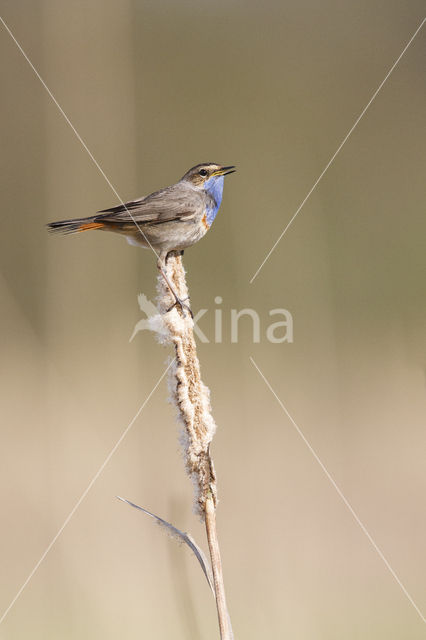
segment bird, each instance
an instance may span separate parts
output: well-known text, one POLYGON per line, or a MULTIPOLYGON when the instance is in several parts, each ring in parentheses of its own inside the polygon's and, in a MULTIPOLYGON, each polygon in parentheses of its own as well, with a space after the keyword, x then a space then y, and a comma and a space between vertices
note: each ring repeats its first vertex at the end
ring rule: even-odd
POLYGON ((209 162, 196 165, 187 171, 177 183, 154 192, 149 195, 97 212, 94 216, 56 221, 47 224, 48 232, 70 234, 92 230, 111 231, 125 236, 129 244, 152 249, 157 257, 157 266, 176 301, 170 308, 179 305, 184 315, 186 308, 193 315, 191 309, 177 294, 166 273, 166 262, 169 252, 182 252, 187 248, 199 241, 211 227, 222 202, 224 183, 224 177, 236 171, 235 165, 225 166, 215 163, 209 162))

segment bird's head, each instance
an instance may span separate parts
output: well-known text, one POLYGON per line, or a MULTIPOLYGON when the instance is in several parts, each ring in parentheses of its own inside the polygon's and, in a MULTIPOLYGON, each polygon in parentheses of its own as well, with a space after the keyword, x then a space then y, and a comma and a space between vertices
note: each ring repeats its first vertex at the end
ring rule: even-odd
POLYGON ((206 187, 207 182, 209 186, 213 186, 217 181, 223 183, 223 176, 232 173, 236 170, 234 166, 224 166, 214 163, 203 163, 197 165, 192 168, 183 176, 182 181, 190 182, 195 188, 199 188, 201 189, 206 187))

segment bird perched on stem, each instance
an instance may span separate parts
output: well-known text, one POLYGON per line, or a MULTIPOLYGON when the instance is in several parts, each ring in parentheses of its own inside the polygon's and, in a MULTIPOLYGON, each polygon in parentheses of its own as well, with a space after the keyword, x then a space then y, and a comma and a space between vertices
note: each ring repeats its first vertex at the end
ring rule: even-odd
POLYGON ((95 216, 53 222, 47 225, 49 231, 68 234, 90 230, 110 231, 124 235, 130 244, 152 249, 157 257, 157 265, 175 299, 175 304, 179 305, 184 313, 185 307, 193 315, 188 305, 178 297, 165 271, 165 266, 168 253, 172 251, 182 251, 197 242, 207 233, 215 218, 222 200, 224 181, 224 176, 234 172, 235 166, 222 166, 215 163, 203 163, 193 167, 177 183, 146 196, 99 212, 95 216))

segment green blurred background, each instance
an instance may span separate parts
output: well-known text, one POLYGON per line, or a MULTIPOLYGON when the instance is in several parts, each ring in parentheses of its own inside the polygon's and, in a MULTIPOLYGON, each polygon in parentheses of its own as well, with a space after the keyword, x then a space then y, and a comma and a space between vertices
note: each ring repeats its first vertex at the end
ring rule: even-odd
MULTIPOLYGON (((191 166, 204 160, 237 165, 239 172, 227 179, 222 209, 209 236, 185 253, 193 309, 209 308, 199 326, 213 338, 215 296, 223 297, 223 344, 200 344, 199 355, 219 428, 213 444, 221 501, 218 515, 228 599, 236 638, 360 639, 423 639, 424 624, 250 362, 252 355, 421 610, 426 608, 424 429, 426 404, 425 275, 425 31, 421 31, 252 285, 251 277, 422 20, 425 4, 417 0, 299 2, 92 0, 88 1, 2 0, 1 14, 123 199, 137 197, 176 181, 191 166), (294 319, 294 343, 270 344, 265 338, 269 309, 288 308, 294 319), (254 308, 261 318, 262 340, 254 345, 249 319, 242 320, 239 343, 230 344, 230 309, 254 308)), ((168 352, 145 330, 128 343, 135 324, 143 317, 137 302, 138 292, 154 298, 156 273, 154 257, 111 234, 52 237, 44 231, 47 221, 84 215, 117 203, 113 194, 6 31, 1 27, 2 232, 0 236, 1 285, 2 399, 0 614, 4 611, 163 372, 168 352)), ((165 638, 214 640, 218 636, 214 603, 195 560, 143 516, 115 499, 117 494, 141 504, 192 533, 204 545, 203 528, 192 513, 192 491, 180 457, 176 424, 162 382, 0 627, 0 638, 165 638)))

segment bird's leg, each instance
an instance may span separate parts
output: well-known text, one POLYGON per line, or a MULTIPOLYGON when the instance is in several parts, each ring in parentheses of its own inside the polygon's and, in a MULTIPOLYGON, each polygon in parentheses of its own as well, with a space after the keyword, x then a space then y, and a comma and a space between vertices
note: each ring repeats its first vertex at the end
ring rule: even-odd
MULTIPOLYGON (((181 257, 184 255, 184 250, 180 250, 179 252, 168 252, 165 254, 164 261, 164 265, 166 269, 167 262, 169 258, 172 253, 175 253, 181 257)), ((168 279, 166 277, 166 281, 172 292, 175 298, 182 302, 185 302, 190 300, 189 296, 181 300, 176 294, 173 288, 174 287, 170 287, 170 283, 168 279)), ((191 309, 187 306, 189 305, 184 305, 190 312, 191 313, 191 317, 193 317, 193 315, 191 309)), ((173 308, 172 306, 169 310, 173 308)), ((180 305, 180 301, 178 304, 180 305)))
POLYGON ((174 306, 178 305, 181 309, 185 316, 185 309, 187 309, 193 319, 193 314, 188 304, 185 304, 185 300, 188 300, 189 298, 182 300, 177 294, 171 282, 166 273, 166 262, 168 253, 161 253, 157 261, 157 266, 161 273, 166 283, 175 299, 175 303, 166 311, 169 312, 174 306))

